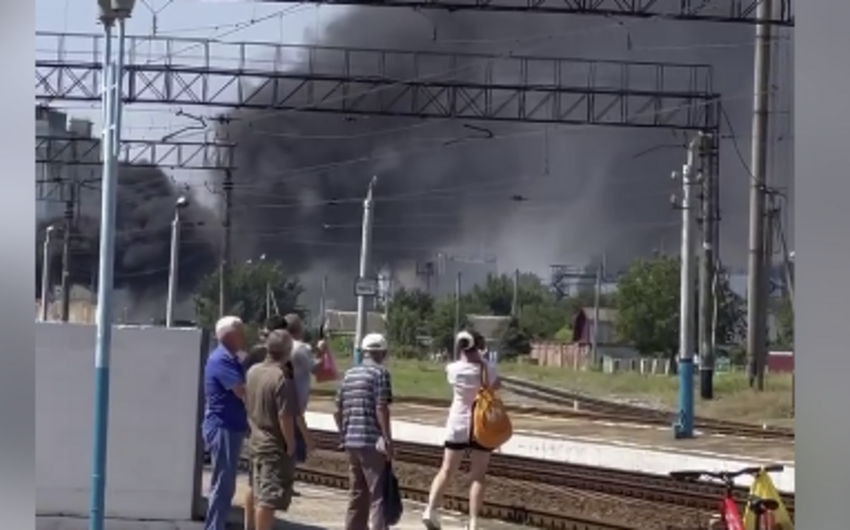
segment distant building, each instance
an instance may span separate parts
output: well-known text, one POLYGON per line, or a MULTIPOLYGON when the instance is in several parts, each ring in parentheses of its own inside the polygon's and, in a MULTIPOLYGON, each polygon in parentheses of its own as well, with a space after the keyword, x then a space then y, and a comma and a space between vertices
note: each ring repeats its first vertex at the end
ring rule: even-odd
MULTIPOLYGON (((50 219, 62 216, 71 191, 71 183, 92 180, 99 174, 100 150, 97 148, 98 140, 92 137, 92 121, 70 118, 64 113, 39 105, 35 109, 36 135, 36 215, 36 219, 50 219), (73 142, 64 141, 63 138, 76 138, 73 142)), ((99 207, 100 192, 94 186, 77 187, 79 199, 76 206, 82 211, 96 211, 99 207)))
MULTIPOLYGON (((594 320, 596 313, 593 307, 586 307, 579 310, 574 317, 572 327, 573 331, 572 342, 580 344, 590 344, 593 342, 594 326, 594 320)), ((597 325, 596 336, 597 344, 612 344, 616 343, 616 326, 617 310, 609 308, 599 308, 598 313, 599 321, 597 325)))
MULTIPOLYGON (((325 311, 323 322, 323 329, 328 336, 344 336, 353 337, 356 333, 356 327, 357 315, 356 311, 329 310, 325 311)), ((383 314, 376 312, 368 312, 366 316, 366 328, 365 333, 386 333, 386 324, 383 314)))

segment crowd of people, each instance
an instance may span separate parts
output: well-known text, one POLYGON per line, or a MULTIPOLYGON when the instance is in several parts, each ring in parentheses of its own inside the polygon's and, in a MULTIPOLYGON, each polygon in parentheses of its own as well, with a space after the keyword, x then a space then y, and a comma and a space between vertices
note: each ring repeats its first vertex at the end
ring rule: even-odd
MULTIPOLYGON (((304 340, 304 325, 297 314, 271 318, 266 324, 260 344, 248 350, 244 323, 236 316, 225 316, 217 322, 215 332, 218 344, 207 359, 204 374, 205 407, 202 430, 212 467, 205 530, 225 530, 236 489, 239 462, 246 456, 250 459, 244 515, 245 530, 272 530, 277 511, 287 511, 297 493, 294 488, 295 466, 307 460, 316 446, 305 420, 313 379, 329 352, 323 340, 314 348, 304 340)), ((387 340, 380 334, 367 334, 361 342, 362 362, 348 369, 339 381, 334 418, 349 465, 349 499, 345 522, 346 530, 387 530, 384 507, 387 466, 395 456, 390 408, 393 398, 391 375, 384 363, 388 354, 387 340)), ((445 367, 453 395, 446 422, 443 464, 433 480, 428 504, 421 517, 426 530, 439 530, 442 493, 455 476, 465 455, 470 458, 469 530, 478 530, 478 516, 483 500, 484 482, 492 450, 478 443, 473 435, 473 418, 476 396, 482 384, 498 389, 497 365, 487 360, 485 339, 475 332, 461 331, 456 338, 456 359, 445 367)))

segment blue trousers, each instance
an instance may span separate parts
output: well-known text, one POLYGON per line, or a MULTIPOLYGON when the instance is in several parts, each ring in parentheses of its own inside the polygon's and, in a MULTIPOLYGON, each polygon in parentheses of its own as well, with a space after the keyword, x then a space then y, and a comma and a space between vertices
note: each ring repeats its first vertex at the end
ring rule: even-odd
POLYGON ((207 448, 210 454, 212 472, 205 524, 205 530, 225 530, 236 489, 236 482, 240 455, 245 433, 218 428, 207 430, 204 436, 207 448))

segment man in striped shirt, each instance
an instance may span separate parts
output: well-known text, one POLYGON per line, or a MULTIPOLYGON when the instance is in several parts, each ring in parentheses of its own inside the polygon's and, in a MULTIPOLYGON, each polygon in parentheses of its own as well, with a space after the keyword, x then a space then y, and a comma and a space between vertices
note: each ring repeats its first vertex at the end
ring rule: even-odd
POLYGON ((393 400, 390 373, 383 364, 387 354, 387 341, 381 334, 369 334, 362 340, 361 348, 364 358, 362 363, 347 370, 336 396, 336 410, 334 417, 342 439, 342 444, 348 456, 350 475, 349 479, 350 495, 345 530, 385 530, 384 507, 385 470, 387 463, 393 456, 393 449, 389 406, 393 400))

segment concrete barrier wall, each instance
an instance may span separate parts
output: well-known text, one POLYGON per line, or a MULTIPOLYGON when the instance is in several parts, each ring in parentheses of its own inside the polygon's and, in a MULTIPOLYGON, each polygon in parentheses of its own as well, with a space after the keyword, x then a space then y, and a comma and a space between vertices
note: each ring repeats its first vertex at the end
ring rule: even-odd
MULTIPOLYGON (((113 330, 106 507, 108 517, 159 520, 188 520, 192 519, 196 490, 199 394, 203 338, 200 330, 141 327, 117 327, 113 330)), ((36 323, 36 510, 38 515, 88 516, 91 474, 96 326, 80 324, 36 323)))

